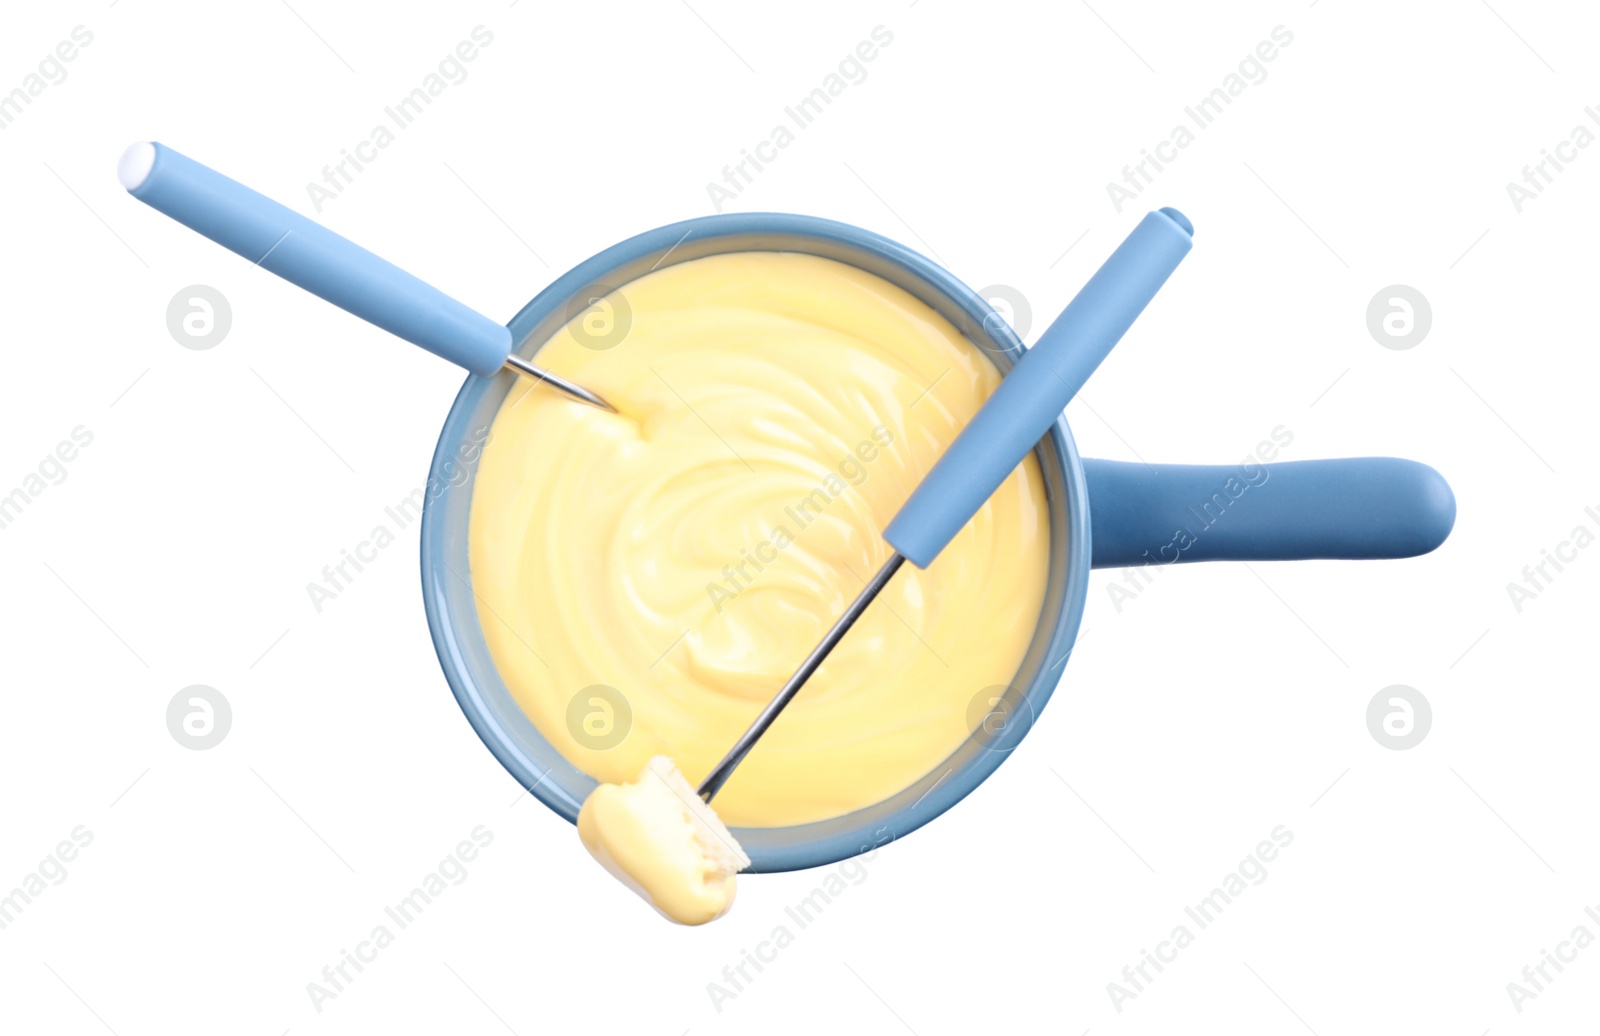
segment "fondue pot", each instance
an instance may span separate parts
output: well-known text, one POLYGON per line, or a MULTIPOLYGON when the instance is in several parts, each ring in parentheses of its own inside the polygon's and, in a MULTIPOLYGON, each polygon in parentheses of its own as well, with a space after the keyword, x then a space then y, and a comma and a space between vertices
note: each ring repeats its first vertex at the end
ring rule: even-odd
MULTIPOLYGON (((794 826, 732 828, 756 872, 806 868, 838 861, 909 833, 950 808, 986 778, 1025 736, 1063 677, 1084 611, 1090 568, 1221 560, 1400 558, 1426 553, 1444 541, 1454 523, 1455 500, 1443 477, 1424 464, 1389 458, 1296 461, 1242 466, 1160 466, 1080 459, 1064 416, 1034 448, 1046 486, 1051 549, 1045 601, 1029 648, 1003 699, 973 720, 969 740, 914 784, 883 802, 837 818, 794 826)), ((484 435, 515 381, 514 373, 468 377, 444 423, 433 464, 421 535, 424 604, 441 665, 461 707, 485 744, 522 785, 558 814, 572 822, 597 781, 568 762, 527 719, 496 671, 483 637, 467 564, 470 480, 484 435)), ((790 214, 724 214, 673 224, 628 239, 578 265, 535 297, 507 325, 525 358, 537 359, 537 348, 593 299, 597 285, 625 293, 628 282, 666 266, 722 253, 760 251, 800 252, 850 264, 902 288, 938 312, 1006 372, 1025 352, 1016 334, 975 291, 933 261, 889 239, 847 224, 790 214)))

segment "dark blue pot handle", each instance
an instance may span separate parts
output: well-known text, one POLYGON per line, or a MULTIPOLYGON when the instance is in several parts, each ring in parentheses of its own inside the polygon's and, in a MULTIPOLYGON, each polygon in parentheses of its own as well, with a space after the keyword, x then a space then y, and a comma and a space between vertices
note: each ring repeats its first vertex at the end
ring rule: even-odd
POLYGON ((1397 458, 1354 458, 1215 466, 1162 465, 1096 460, 1083 461, 1089 490, 1094 568, 1197 561, 1403 558, 1428 553, 1446 540, 1455 520, 1455 499, 1445 479, 1430 466, 1397 458))

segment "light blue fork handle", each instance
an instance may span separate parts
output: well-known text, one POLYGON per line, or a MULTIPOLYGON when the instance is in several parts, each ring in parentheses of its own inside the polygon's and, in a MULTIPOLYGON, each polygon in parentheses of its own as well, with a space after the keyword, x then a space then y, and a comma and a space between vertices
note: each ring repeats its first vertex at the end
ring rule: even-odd
POLYGON ((1427 553, 1443 543, 1453 527, 1457 507, 1450 486, 1436 470, 1418 462, 1392 458, 1355 458, 1218 466, 1159 465, 1086 459, 1084 463, 1090 506, 1093 567, 1128 567, 1192 561, 1404 558, 1427 553))
POLYGON ((901 508, 884 532, 886 541, 915 565, 926 568, 1045 434, 1192 247, 1193 225, 1174 208, 1147 214, 1030 350, 1022 357, 901 508))
POLYGON ((280 277, 381 328, 482 376, 493 374, 503 365, 513 346, 508 329, 310 219, 163 145, 154 144, 154 159, 141 181, 127 187, 134 197, 280 277))

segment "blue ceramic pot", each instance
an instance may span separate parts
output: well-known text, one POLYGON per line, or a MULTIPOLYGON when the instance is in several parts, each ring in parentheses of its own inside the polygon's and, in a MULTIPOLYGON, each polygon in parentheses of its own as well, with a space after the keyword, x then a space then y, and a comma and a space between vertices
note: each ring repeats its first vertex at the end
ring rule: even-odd
MULTIPOLYGON (((1030 646, 1005 698, 979 732, 912 786, 883 802, 835 819, 788 827, 733 829, 758 873, 826 865, 906 835, 951 807, 980 784, 1024 737, 1060 681, 1081 621, 1091 567, 1199 560, 1394 557, 1423 553, 1442 542, 1454 519, 1454 501, 1442 478, 1421 464, 1384 458, 1257 465, 1248 473, 1238 468, 1162 467, 1080 460, 1064 417, 1035 448, 1047 491, 1051 549, 1044 605, 1030 646), (1234 497, 1230 485, 1249 486, 1248 494, 1234 497), (1176 536, 1185 527, 1199 535, 1176 536)), ((597 782, 565 760, 525 716, 497 673, 482 634, 469 577, 468 518, 479 447, 516 375, 469 376, 445 423, 434 457, 421 532, 422 574, 427 617, 444 674, 467 718, 489 749, 523 786, 570 822, 597 782)), ((598 284, 617 289, 659 267, 728 252, 777 251, 806 253, 850 264, 898 286, 936 310, 1007 372, 1024 348, 1011 327, 976 293, 940 266, 898 243, 847 224, 789 214, 732 214, 696 219, 652 230, 607 249, 554 281, 508 324, 521 355, 530 358, 598 284)))

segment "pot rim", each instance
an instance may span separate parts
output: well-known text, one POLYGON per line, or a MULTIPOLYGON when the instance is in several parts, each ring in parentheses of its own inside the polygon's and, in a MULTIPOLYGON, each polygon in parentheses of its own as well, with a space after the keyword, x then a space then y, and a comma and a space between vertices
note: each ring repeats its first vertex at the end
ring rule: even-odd
MULTIPOLYGON (((1050 568, 1043 609, 1027 654, 998 708, 984 718, 982 737, 976 734, 911 786, 884 801, 839 817, 800 825, 732 828, 757 872, 794 870, 835 863, 911 833, 974 791, 1021 741, 1055 690, 1076 638, 1086 599, 1091 556, 1089 506, 1083 466, 1063 414, 1034 451, 1045 477, 1051 529, 1050 568)), ((490 751, 525 789, 571 823, 596 781, 563 758, 517 707, 488 656, 470 586, 466 558, 467 524, 478 455, 465 456, 471 435, 481 439, 516 375, 504 371, 492 377, 469 375, 451 407, 432 460, 421 525, 422 588, 428 623, 443 673, 466 718, 490 751)), ((844 262, 888 280, 930 305, 1006 372, 1025 348, 1009 324, 979 295, 943 267, 899 243, 853 225, 797 214, 751 213, 699 217, 640 233, 592 256, 549 284, 508 323, 518 353, 529 358, 572 314, 573 299, 593 297, 595 287, 618 288, 652 270, 708 255, 744 251, 800 251, 844 262)))

